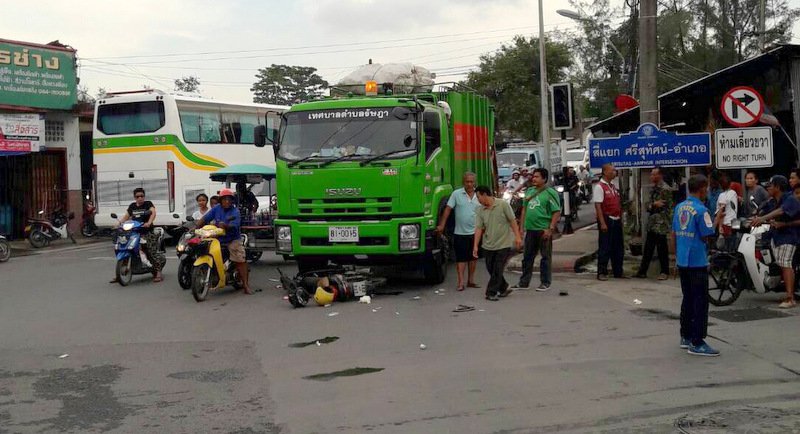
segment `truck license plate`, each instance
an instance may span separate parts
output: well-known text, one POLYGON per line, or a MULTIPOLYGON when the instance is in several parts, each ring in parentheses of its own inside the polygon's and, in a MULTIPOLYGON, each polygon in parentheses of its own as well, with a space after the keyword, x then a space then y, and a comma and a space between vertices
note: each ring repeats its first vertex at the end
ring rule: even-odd
POLYGON ((329 242, 359 242, 359 232, 357 226, 330 226, 329 229, 329 242))

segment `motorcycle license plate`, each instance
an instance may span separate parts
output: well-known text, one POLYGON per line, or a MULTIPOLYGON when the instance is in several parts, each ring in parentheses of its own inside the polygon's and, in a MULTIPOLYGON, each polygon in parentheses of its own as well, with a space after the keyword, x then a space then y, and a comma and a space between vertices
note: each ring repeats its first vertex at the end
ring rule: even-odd
POLYGON ((329 242, 359 242, 359 230, 357 226, 332 226, 328 228, 329 230, 329 242))

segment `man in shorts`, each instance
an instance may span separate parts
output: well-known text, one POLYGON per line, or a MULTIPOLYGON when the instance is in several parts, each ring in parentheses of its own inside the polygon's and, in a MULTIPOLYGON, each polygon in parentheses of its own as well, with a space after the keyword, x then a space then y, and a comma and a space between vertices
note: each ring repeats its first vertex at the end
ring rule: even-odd
POLYGON ((800 202, 788 191, 789 183, 785 176, 775 175, 770 180, 767 191, 776 202, 778 206, 775 210, 763 216, 757 217, 753 220, 752 225, 757 226, 764 222, 776 221, 771 228, 773 248, 777 264, 781 269, 787 295, 786 299, 779 304, 779 308, 795 308, 794 290, 795 276, 793 265, 793 261, 796 245, 800 240, 797 227, 789 224, 800 217, 800 202))
POLYGON ((241 222, 241 216, 239 210, 233 205, 235 199, 233 191, 227 188, 220 191, 220 204, 217 205, 197 221, 197 226, 201 227, 208 222, 215 222, 216 226, 225 230, 225 235, 218 238, 223 247, 226 247, 229 253, 229 260, 235 264, 243 285, 244 293, 249 295, 254 293, 249 286, 248 266, 247 266, 244 246, 242 245, 240 232, 241 222))
POLYGON ((445 226, 452 211, 455 211, 455 227, 453 241, 457 266, 457 290, 462 292, 465 288, 463 277, 464 269, 468 269, 467 287, 476 288, 480 287, 474 280, 477 259, 472 257, 472 252, 475 230, 476 209, 480 205, 475 191, 476 175, 471 172, 465 172, 462 181, 463 187, 454 191, 451 195, 441 216, 436 231, 440 235, 445 231, 445 226))

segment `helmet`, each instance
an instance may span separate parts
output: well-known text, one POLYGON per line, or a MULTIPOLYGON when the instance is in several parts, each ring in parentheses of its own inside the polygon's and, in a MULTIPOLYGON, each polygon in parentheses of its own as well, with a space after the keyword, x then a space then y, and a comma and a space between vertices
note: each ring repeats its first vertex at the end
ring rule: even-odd
POLYGON ((235 194, 232 189, 226 188, 222 188, 224 189, 220 190, 219 195, 220 199, 226 196, 234 197, 236 195, 235 194))
POLYGON ((317 287, 314 298, 318 305, 322 306, 330 304, 334 301, 334 294, 322 287, 317 287))

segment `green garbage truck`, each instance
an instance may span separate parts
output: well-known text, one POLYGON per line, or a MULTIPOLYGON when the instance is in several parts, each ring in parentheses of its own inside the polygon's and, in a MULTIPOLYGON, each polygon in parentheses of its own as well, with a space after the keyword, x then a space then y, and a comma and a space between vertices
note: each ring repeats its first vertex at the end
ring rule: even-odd
POLYGON ((301 272, 324 267, 330 261, 337 264, 402 265, 422 271, 427 282, 440 283, 446 278, 450 248, 449 235, 437 235, 435 229, 450 194, 460 186, 464 172, 475 172, 478 185, 496 186, 496 167, 494 156, 494 110, 485 97, 455 84, 442 90, 405 95, 393 94, 391 84, 366 82, 364 95, 347 94, 294 105, 282 115, 279 127, 267 126, 256 132, 258 144, 272 143, 276 157, 278 218, 274 221, 278 253, 295 257, 301 272))

